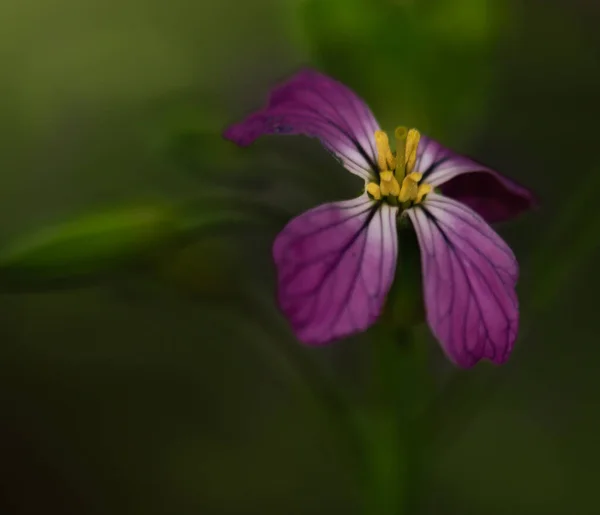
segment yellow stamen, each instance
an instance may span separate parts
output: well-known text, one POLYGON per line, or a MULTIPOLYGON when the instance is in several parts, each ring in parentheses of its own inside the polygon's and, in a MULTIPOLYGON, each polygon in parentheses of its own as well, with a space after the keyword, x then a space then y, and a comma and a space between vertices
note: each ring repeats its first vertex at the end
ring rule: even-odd
POLYGON ((416 182, 420 182, 422 178, 423 174, 419 172, 413 172, 407 175, 407 176, 416 182))
POLYGON ((415 129, 410 129, 407 136, 406 141, 406 154, 405 158, 406 168, 406 173, 408 174, 412 172, 414 168, 416 162, 418 145, 420 140, 420 133, 415 129))
POLYGON ((429 184, 425 183, 420 185, 419 186, 416 197, 415 202, 415 203, 419 204, 418 203, 422 202, 424 196, 431 192, 433 187, 429 184))
POLYGON ((399 202, 405 202, 415 200, 417 196, 419 187, 417 183, 410 175, 404 178, 401 189, 399 195, 399 202))
POLYGON ((390 149, 388 135, 383 131, 379 130, 375 132, 375 139, 377 151, 377 158, 378 166, 381 171, 390 170, 394 170, 396 163, 396 161, 390 149))
POLYGON ((380 177, 381 181, 388 182, 389 182, 394 178, 393 173, 394 172, 388 171, 383 171, 380 173, 380 177))
POLYGON ((400 186, 397 180, 394 177, 392 181, 382 181, 380 184, 381 195, 386 196, 391 195, 394 196, 398 196, 400 192, 400 186))
POLYGON ((369 182, 366 188, 366 191, 376 200, 380 200, 382 196, 381 193, 380 186, 373 182, 369 182))
POLYGON ((396 151, 396 178, 400 181, 404 180, 405 170, 405 158, 407 138, 408 132, 405 127, 399 127, 395 129, 396 151))
POLYGON ((385 196, 389 195, 398 196, 400 190, 400 186, 398 182, 391 171, 380 172, 380 177, 381 181, 380 183, 381 195, 385 196))
POLYGON ((421 202, 423 197, 431 191, 432 187, 428 184, 424 183, 419 185, 419 182, 422 178, 422 173, 414 172, 407 175, 403 181, 399 196, 399 202, 405 202, 409 201, 417 203, 421 202))
MULTIPOLYGON (((416 164, 418 147, 420 140, 420 133, 415 129, 408 129, 404 127, 399 127, 395 129, 396 149, 396 155, 392 154, 387 133, 377 130, 374 135, 377 151, 377 165, 379 169, 379 184, 375 182, 367 184, 366 190, 375 200, 379 200, 383 197, 390 196, 398 197, 399 202, 412 204, 421 202, 426 195, 432 191, 432 187, 427 184, 419 184, 423 177, 422 173, 413 171, 416 164)), ((389 199, 396 205, 396 200, 389 199)))

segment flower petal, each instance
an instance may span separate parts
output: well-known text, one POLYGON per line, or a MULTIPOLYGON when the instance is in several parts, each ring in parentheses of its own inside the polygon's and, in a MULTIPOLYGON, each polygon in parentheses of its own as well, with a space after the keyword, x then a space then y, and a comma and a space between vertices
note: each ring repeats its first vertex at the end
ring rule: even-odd
POLYGON ((350 334, 362 331, 374 323, 380 314, 395 274, 398 248, 396 226, 397 208, 374 202, 364 193, 360 198, 347 201, 324 204, 306 212, 291 221, 276 238, 273 249, 273 253, 278 272, 278 294, 280 307, 289 320, 298 338, 306 344, 323 344, 350 334))
POLYGON ((535 206, 536 202, 534 196, 529 190, 497 172, 469 158, 456 154, 428 137, 422 136, 418 150, 418 154, 415 170, 423 173, 423 179, 435 187, 440 187, 442 193, 467 205, 482 216, 489 224, 510 219, 535 206))
POLYGON ((507 360, 514 344, 518 329, 518 302, 515 290, 518 274, 518 263, 510 248, 487 224, 484 220, 469 208, 451 199, 432 193, 420 207, 409 210, 408 214, 417 233, 421 252, 425 304, 429 326, 450 359, 460 366, 469 367, 485 358, 499 365, 507 360))
POLYGON ((267 107, 260 111, 251 115, 242 122, 229 127, 224 134, 226 138, 241 146, 248 145, 261 136, 267 134, 301 134, 318 138, 325 148, 335 155, 349 171, 368 181, 376 168, 377 156, 374 141, 374 135, 379 126, 367 105, 354 93, 344 85, 315 71, 305 69, 272 91, 267 107))

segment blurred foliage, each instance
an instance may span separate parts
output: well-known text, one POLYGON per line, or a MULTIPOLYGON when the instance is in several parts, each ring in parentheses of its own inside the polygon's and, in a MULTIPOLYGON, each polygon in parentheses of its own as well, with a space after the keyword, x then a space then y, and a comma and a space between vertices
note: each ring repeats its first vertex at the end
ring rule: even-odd
POLYGON ((466 133, 480 122, 485 113, 490 91, 488 87, 494 77, 494 49, 507 26, 510 5, 505 2, 492 0, 432 0, 424 1, 402 0, 309 0, 303 3, 303 16, 309 47, 324 70, 356 88, 368 102, 382 125, 390 129, 398 125, 418 126, 422 131, 458 144, 466 133))
POLYGON ((214 302, 218 300, 229 300, 235 297, 244 272, 238 265, 236 254, 240 251, 239 247, 231 242, 231 237, 227 238, 219 235, 207 234, 207 235, 183 247, 169 259, 163 261, 160 266, 159 275, 162 279, 173 285, 180 293, 187 293, 193 297, 199 294, 210 299, 214 302))

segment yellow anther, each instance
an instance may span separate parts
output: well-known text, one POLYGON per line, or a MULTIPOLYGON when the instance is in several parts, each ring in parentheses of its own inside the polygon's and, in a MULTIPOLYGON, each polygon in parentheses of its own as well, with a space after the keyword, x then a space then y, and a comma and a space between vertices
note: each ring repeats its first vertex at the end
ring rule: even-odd
POLYGON ((393 173, 394 172, 388 171, 382 171, 384 172, 380 172, 380 177, 381 181, 388 182, 392 180, 394 178, 393 173))
POLYGON ((381 190, 381 194, 384 196, 392 195, 393 196, 398 196, 400 193, 400 186, 397 180, 393 179, 395 180, 389 181, 382 181, 380 185, 381 190))
POLYGON ((415 129, 410 129, 407 136, 406 143, 406 153, 405 157, 406 169, 406 173, 409 174, 413 171, 416 162, 418 145, 420 140, 420 133, 415 129))
POLYGON ((376 200, 380 200, 382 196, 381 193, 380 186, 373 182, 369 182, 366 188, 366 191, 376 200))
POLYGON ((408 175, 403 181, 401 189, 399 195, 399 201, 402 202, 413 201, 416 199, 418 192, 418 182, 414 180, 408 175))
POLYGON ((390 149, 388 136, 384 131, 378 130, 374 134, 377 151, 377 161, 379 169, 382 171, 395 169, 395 159, 390 149))
POLYGON ((390 195, 394 196, 398 196, 400 192, 400 186, 398 182, 391 171, 387 171, 385 172, 381 172, 380 175, 381 182, 380 183, 381 194, 384 196, 390 195))
POLYGON ((432 191, 432 186, 429 184, 426 183, 419 185, 416 198, 414 203, 420 203, 423 199, 423 197, 432 191))
POLYGON ((422 178, 422 173, 413 172, 406 177, 403 181, 399 196, 399 202, 409 202, 419 203, 422 201, 423 197, 432 191, 432 186, 426 183, 420 184, 418 183, 422 178))

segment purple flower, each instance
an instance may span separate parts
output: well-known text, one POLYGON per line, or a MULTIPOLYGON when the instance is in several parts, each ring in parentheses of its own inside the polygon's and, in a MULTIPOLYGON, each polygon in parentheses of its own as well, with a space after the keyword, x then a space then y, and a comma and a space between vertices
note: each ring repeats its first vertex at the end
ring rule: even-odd
POLYGON ((364 192, 356 199, 320 205, 292 219, 275 239, 273 253, 278 272, 278 294, 280 306, 300 340, 307 344, 320 345, 366 329, 378 319, 393 281, 398 257, 403 252, 398 247, 397 224, 408 217, 416 232, 421 252, 424 298, 428 324, 449 358, 461 367, 469 367, 484 358, 498 364, 506 361, 513 347, 518 330, 519 312, 515 287, 518 276, 518 264, 512 251, 487 223, 508 219, 532 207, 535 200, 528 190, 496 172, 470 159, 456 154, 413 129, 398 128, 395 132, 396 152, 391 151, 387 135, 383 132, 366 104, 343 84, 314 71, 307 70, 299 73, 273 91, 267 107, 226 130, 225 137, 241 146, 248 145, 264 134, 302 134, 317 138, 347 169, 364 180, 364 192))

